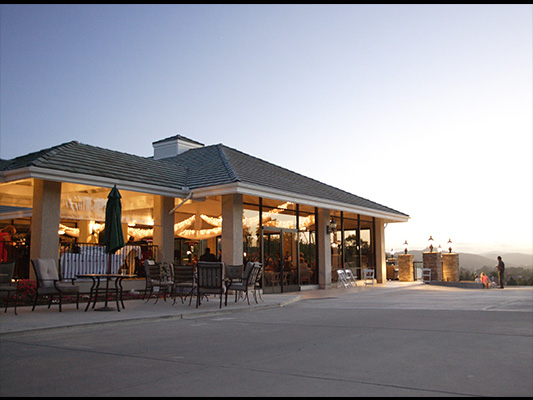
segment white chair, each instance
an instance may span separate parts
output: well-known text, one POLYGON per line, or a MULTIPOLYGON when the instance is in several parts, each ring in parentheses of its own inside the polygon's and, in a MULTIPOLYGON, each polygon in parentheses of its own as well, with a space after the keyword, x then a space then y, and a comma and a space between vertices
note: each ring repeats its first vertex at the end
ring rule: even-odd
POLYGON ((347 279, 350 283, 350 285, 356 287, 357 285, 357 281, 351 269, 345 269, 345 274, 347 279))
POLYGON ((432 281, 431 280, 431 269, 429 268, 422 268, 422 280, 424 283, 432 281))
POLYGON ((337 288, 341 287, 342 286, 344 288, 350 287, 351 285, 346 276, 345 270, 342 269, 338 269, 337 272, 338 277, 337 284, 337 288))
POLYGON ((364 280, 365 285, 374 285, 374 270, 372 269, 364 269, 364 280))

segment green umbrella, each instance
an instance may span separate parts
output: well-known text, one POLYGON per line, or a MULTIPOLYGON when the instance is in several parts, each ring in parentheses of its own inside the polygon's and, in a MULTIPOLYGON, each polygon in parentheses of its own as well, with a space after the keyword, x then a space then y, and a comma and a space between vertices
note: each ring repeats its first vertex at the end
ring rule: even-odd
MULTIPOLYGON (((106 247, 106 252, 108 255, 108 259, 107 274, 111 274, 111 255, 124 246, 124 240, 121 222, 121 213, 122 209, 121 204, 121 196, 115 184, 108 196, 108 200, 106 204, 106 212, 104 234, 104 238, 103 242, 106 247)), ((105 306, 95 310, 99 311, 112 311, 113 309, 108 306, 109 277, 106 280, 105 306)))
MULTIPOLYGON (((106 247, 106 252, 110 255, 114 253, 125 245, 121 221, 121 214, 122 210, 121 203, 121 196, 115 184, 108 196, 108 200, 106 206, 106 211, 104 235, 104 243, 106 247)), ((107 273, 110 273, 109 268, 107 273)))

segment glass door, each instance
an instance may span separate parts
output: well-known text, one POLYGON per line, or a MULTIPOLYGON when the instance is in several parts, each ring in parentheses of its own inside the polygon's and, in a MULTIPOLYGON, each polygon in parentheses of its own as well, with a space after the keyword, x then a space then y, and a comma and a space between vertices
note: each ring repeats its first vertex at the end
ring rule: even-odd
POLYGON ((264 288, 265 293, 282 293, 295 291, 299 291, 299 251, 298 230, 284 229, 268 227, 263 227, 263 259, 265 283, 264 288))

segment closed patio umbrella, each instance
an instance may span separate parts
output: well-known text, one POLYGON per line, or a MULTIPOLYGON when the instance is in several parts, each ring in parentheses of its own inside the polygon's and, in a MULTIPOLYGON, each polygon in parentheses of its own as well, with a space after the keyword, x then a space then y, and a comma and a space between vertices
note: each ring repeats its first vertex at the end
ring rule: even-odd
MULTIPOLYGON (((108 200, 106 204, 106 212, 104 234, 104 238, 103 242, 106 247, 106 252, 108 255, 108 259, 107 274, 111 274, 111 255, 124 246, 125 244, 121 222, 121 213, 122 209, 121 204, 121 196, 115 185, 108 195, 108 200)), ((103 311, 108 311, 113 310, 107 306, 108 298, 107 299, 108 293, 109 277, 106 280, 106 288, 105 307, 96 310, 103 311)))
MULTIPOLYGON (((106 253, 110 255, 115 253, 118 250, 122 248, 125 244, 121 222, 121 214, 122 210, 121 203, 121 196, 115 184, 108 196, 108 200, 106 206, 105 228, 104 233, 104 243, 106 247, 106 253)), ((108 263, 108 269, 107 274, 111 273, 110 268, 110 263, 108 263)))

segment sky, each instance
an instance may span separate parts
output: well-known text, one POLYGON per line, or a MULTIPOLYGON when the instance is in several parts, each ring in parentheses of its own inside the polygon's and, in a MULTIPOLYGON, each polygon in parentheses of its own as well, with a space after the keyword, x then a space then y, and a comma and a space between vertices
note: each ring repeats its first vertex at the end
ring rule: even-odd
POLYGON ((533 5, 141 5, 4 5, 0 5, 0 158, 8 159, 74 140, 91 145, 143 156, 153 155, 152 142, 178 134, 208 145, 220 143, 410 215, 408 223, 391 223, 385 228, 386 250, 402 251, 405 240, 413 250, 426 248, 429 236, 444 247, 450 238, 455 252, 533 253, 533 62, 533 5))

